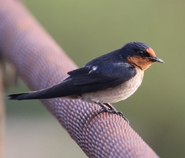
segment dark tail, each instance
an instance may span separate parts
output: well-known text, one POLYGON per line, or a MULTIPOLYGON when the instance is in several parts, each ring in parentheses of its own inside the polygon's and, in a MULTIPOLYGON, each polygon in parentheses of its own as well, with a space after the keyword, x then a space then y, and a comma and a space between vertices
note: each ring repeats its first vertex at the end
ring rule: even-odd
POLYGON ((73 95, 78 91, 77 87, 73 85, 72 81, 70 80, 66 80, 61 83, 50 88, 45 89, 37 91, 32 91, 27 93, 23 93, 13 94, 8 95, 8 99, 13 100, 17 100, 34 99, 45 99, 52 98, 63 97, 73 95))

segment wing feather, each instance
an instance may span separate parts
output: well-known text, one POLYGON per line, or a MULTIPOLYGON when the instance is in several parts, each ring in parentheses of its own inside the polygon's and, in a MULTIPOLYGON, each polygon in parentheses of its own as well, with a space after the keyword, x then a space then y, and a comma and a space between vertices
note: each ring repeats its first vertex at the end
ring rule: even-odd
POLYGON ((77 86, 78 86, 79 89, 81 94, 87 92, 95 91, 98 90, 102 89, 111 88, 123 83, 134 77, 136 73, 136 69, 132 66, 130 64, 124 63, 119 63, 113 64, 114 63, 110 64, 97 66, 96 70, 93 70, 93 66, 95 67, 97 65, 90 66, 85 66, 81 68, 68 72, 68 73, 72 79, 74 85, 77 86))

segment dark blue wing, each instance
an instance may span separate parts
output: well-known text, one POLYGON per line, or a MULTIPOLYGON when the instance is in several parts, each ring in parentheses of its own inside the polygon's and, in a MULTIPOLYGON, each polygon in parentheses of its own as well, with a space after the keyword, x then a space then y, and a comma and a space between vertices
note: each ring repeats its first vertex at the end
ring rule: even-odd
POLYGON ((114 87, 127 81, 133 77, 134 77, 136 73, 136 69, 132 66, 129 64, 125 62, 121 62, 119 63, 109 63, 101 65, 95 66, 97 65, 85 66, 84 67, 68 72, 68 73, 73 82, 73 84, 79 88, 79 93, 82 93, 80 94, 87 92, 95 91, 108 88, 114 87))

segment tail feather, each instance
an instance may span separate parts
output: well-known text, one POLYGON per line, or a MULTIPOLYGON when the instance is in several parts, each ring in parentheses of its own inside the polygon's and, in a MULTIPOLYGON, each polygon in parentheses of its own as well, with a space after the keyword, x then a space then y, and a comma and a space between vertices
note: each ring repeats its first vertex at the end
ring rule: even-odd
POLYGON ((25 94, 26 95, 30 93, 20 93, 16 94, 12 94, 8 95, 8 99, 11 100, 22 100, 22 98, 25 94))
POLYGON ((17 100, 34 99, 45 99, 52 98, 63 97, 73 95, 74 95, 76 91, 76 95, 79 91, 77 87, 72 84, 71 80, 66 80, 68 81, 65 81, 61 83, 50 88, 45 89, 37 91, 32 91, 27 93, 23 93, 13 94, 8 95, 8 99, 13 100, 17 100))

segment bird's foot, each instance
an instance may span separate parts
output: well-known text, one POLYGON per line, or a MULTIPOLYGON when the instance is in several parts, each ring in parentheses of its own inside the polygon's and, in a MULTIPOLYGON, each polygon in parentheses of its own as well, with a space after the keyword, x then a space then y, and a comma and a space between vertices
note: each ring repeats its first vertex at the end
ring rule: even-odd
POLYGON ((122 112, 116 110, 112 105, 108 103, 104 103, 105 105, 109 107, 110 108, 106 108, 103 104, 99 103, 97 104, 100 105, 102 109, 97 113, 99 114, 103 112, 113 113, 118 115, 121 116, 129 125, 129 120, 125 117, 123 116, 122 112))

